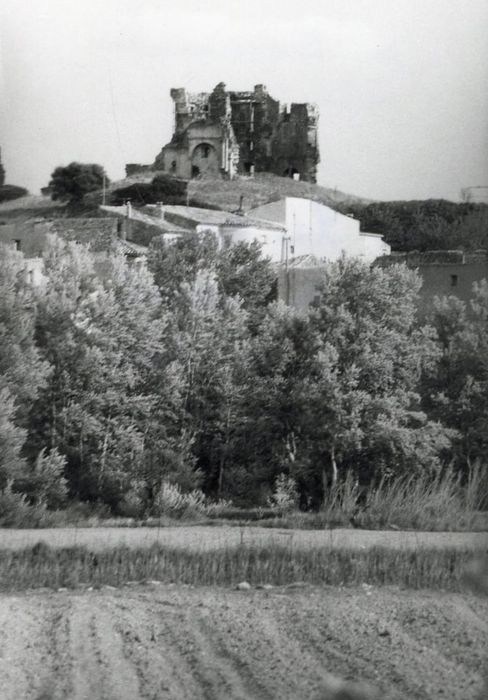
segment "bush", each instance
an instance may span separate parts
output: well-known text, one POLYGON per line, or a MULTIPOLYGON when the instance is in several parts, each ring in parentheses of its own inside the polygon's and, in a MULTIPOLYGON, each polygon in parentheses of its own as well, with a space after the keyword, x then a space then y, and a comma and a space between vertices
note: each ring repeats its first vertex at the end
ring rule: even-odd
POLYGON ((29 489, 32 496, 36 503, 43 504, 50 509, 55 509, 60 507, 65 504, 67 497, 67 481, 64 476, 64 472, 66 465, 66 460, 65 456, 60 454, 56 448, 47 453, 44 447, 40 452, 38 456, 29 480, 29 489))
POLYGON ((268 499, 268 506, 277 510, 281 513, 289 512, 297 508, 298 500, 298 493, 295 480, 283 473, 280 473, 276 479, 274 492, 268 499))
POLYGON ((50 527, 57 524, 58 518, 56 513, 48 511, 44 504, 36 505, 29 504, 27 495, 13 491, 12 482, 9 482, 5 488, 0 491, 0 527, 30 528, 45 527, 50 527))
POLYGON ((28 191, 24 188, 12 185, 4 185, 0 187, 0 203, 14 200, 28 195, 28 191))
POLYGON ((123 188, 116 189, 111 194, 111 204, 116 205, 123 205, 129 198, 134 205, 154 204, 161 201, 167 204, 182 204, 186 203, 186 197, 187 183, 167 175, 157 175, 151 183, 135 183, 123 188))
POLYGON ((208 501, 204 493, 197 488, 184 494, 178 485, 165 481, 154 498, 153 505, 151 509, 151 515, 158 517, 163 516, 179 519, 205 515, 211 517, 218 517, 232 506, 231 502, 223 500, 215 502, 208 501))

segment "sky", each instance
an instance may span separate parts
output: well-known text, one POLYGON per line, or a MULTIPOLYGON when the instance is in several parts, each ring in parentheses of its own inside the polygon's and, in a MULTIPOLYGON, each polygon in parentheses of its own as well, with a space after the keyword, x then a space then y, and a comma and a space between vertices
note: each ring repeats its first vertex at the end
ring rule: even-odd
POLYGON ((222 80, 230 90, 248 90, 262 82, 281 103, 314 102, 320 107, 319 138, 321 161, 318 171, 319 184, 373 199, 421 199, 435 197, 459 200, 461 188, 488 185, 488 0, 181 0, 30 0, 0 0, 0 145, 8 182, 26 187, 34 193, 47 184, 55 167, 74 161, 102 163, 111 179, 121 179, 126 162, 151 163, 172 134, 173 105, 169 95, 170 87, 185 87, 190 91, 210 91, 222 80))

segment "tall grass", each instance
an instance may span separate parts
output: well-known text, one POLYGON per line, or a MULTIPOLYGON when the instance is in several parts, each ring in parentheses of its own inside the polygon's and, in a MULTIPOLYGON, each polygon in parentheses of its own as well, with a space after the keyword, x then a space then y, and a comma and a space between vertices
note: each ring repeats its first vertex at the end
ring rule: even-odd
POLYGON ((479 463, 470 470, 466 483, 462 484, 460 475, 449 469, 434 478, 427 475, 414 475, 392 480, 383 479, 376 489, 370 489, 366 494, 364 507, 359 509, 357 516, 359 526, 370 528, 381 528, 393 526, 402 529, 436 530, 447 531, 471 529, 475 520, 477 511, 481 509, 488 489, 487 468, 479 463))
POLYGON ((426 588, 457 591, 463 588, 463 573, 472 557, 472 551, 451 548, 437 549, 398 550, 377 547, 366 550, 346 550, 330 547, 300 549, 295 547, 272 544, 267 546, 244 545, 209 551, 193 551, 157 545, 147 548, 117 547, 95 553, 83 547, 52 548, 45 544, 39 543, 32 547, 21 550, 0 550, 0 590, 4 591, 43 587, 67 587, 111 585, 118 586, 131 581, 155 580, 196 585, 232 585, 244 579, 252 584, 286 585, 298 581, 319 584, 352 586, 364 583, 374 585, 397 585, 415 589, 426 588))

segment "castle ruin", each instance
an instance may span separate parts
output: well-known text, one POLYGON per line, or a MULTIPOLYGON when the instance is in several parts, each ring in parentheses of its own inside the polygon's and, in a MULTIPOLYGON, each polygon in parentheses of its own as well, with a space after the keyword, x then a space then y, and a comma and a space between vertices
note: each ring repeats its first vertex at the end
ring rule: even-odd
POLYGON ((253 92, 228 92, 224 83, 219 83, 211 93, 188 93, 184 88, 172 89, 170 93, 174 103, 175 115, 174 133, 170 142, 164 146, 155 161, 154 168, 181 178, 188 179, 208 174, 231 178, 236 174, 251 175, 255 172, 267 172, 315 183, 317 165, 319 161, 318 136, 318 110, 316 106, 308 103, 298 104, 293 103, 289 109, 272 98, 264 85, 255 85, 253 92))

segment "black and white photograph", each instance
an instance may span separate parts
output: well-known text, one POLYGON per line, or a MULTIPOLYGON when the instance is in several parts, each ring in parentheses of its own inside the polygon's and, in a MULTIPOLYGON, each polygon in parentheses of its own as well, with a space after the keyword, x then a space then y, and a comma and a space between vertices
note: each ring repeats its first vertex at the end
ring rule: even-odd
POLYGON ((488 0, 31 0, 0 0, 0 700, 488 700, 488 0))

